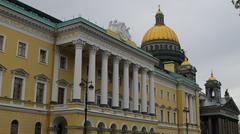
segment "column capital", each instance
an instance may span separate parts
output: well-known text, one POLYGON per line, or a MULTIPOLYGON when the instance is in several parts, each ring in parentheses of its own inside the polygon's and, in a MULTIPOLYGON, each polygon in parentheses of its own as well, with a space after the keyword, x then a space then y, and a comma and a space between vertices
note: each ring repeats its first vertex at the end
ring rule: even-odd
POLYGON ((108 51, 106 50, 105 49, 102 53, 103 56, 107 56, 107 57, 111 55, 112 54, 108 51))
POLYGON ((141 72, 148 72, 148 69, 144 67, 140 69, 143 71, 141 72))
POLYGON ((116 61, 119 62, 122 58, 119 56, 115 55, 113 58, 115 62, 116 61))
POLYGON ((124 60, 124 64, 128 64, 127 65, 131 64, 131 61, 127 60, 124 60))
POLYGON ((95 52, 99 50, 99 48, 93 45, 90 45, 89 48, 90 51, 95 52))
POLYGON ((81 39, 76 39, 78 40, 74 40, 71 42, 75 45, 76 49, 77 47, 81 47, 85 45, 86 43, 87 42, 81 39))
POLYGON ((139 69, 141 66, 137 64, 134 64, 134 68, 137 69, 139 69))

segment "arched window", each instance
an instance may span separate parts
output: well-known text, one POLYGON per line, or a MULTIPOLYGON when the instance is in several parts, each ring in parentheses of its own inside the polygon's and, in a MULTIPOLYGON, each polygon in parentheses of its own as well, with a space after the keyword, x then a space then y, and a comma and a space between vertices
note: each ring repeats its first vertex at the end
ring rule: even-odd
POLYGON ((116 134, 117 127, 116 124, 112 124, 111 127, 111 134, 116 134))
POLYGON ((144 126, 142 129, 143 134, 144 133, 146 132, 146 128, 144 126))
POLYGON ((40 122, 37 122, 35 125, 35 134, 41 134, 41 128, 42 126, 40 122))
POLYGON ((11 130, 10 134, 18 134, 18 125, 19 125, 17 120, 13 120, 11 123, 11 130))
POLYGON ((152 134, 154 133, 154 129, 152 128, 151 127, 150 132, 152 134))
POLYGON ((105 128, 105 124, 102 122, 101 121, 98 125, 98 129, 97 133, 99 134, 103 134, 104 128, 105 128))
POLYGON ((138 130, 137 126, 134 126, 132 129, 132 134, 136 134, 138 130))
POLYGON ((128 129, 127 125, 123 125, 122 130, 122 134, 127 134, 128 129))

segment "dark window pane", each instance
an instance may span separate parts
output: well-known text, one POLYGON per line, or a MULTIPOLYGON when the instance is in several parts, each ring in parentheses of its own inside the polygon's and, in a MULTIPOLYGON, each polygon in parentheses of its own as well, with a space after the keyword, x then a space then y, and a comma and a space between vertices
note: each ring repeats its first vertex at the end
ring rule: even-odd
POLYGON ((65 89, 63 88, 58 88, 58 104, 63 104, 64 102, 64 93, 65 89))
POLYGON ((62 69, 66 69, 66 68, 67 64, 66 66, 67 62, 67 58, 63 56, 61 56, 60 59, 60 68, 62 69))
POLYGON ((41 83, 37 83, 37 89, 36 93, 37 91, 36 96, 36 102, 39 103, 43 103, 44 91, 45 84, 41 83))
POLYGON ((21 98, 22 89, 23 83, 23 79, 21 78, 15 77, 14 82, 14 88, 13 95, 13 99, 20 100, 21 98))
POLYGON ((26 44, 21 42, 19 42, 18 47, 18 56, 25 57, 26 53, 25 55, 26 51, 26 44))
POLYGON ((41 123, 39 122, 37 122, 35 126, 35 134, 41 134, 41 123))
POLYGON ((47 61, 47 51, 46 50, 42 50, 41 48, 40 53, 40 62, 42 63, 46 63, 47 61))
POLYGON ((18 134, 18 122, 19 121, 16 120, 12 121, 11 126, 11 130, 10 134, 18 134))
POLYGON ((3 50, 4 37, 5 36, 1 36, 0 34, 0 51, 3 50))

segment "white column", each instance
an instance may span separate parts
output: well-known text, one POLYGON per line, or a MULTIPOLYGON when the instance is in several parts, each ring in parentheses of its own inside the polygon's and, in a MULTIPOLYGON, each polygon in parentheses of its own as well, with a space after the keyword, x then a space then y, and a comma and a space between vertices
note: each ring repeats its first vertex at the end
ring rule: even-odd
MULTIPOLYGON (((185 104, 186 102, 185 107, 189 110, 190 110, 189 105, 188 101, 189 103, 189 101, 187 92, 186 94, 185 92, 185 102, 186 100, 185 104)), ((189 116, 189 112, 188 111, 187 116, 188 124, 190 120, 189 116)))
POLYGON ((139 69, 139 65, 134 65, 133 70, 133 110, 134 112, 138 112, 139 110, 139 93, 138 88, 139 90, 138 83, 138 78, 139 72, 138 74, 139 69))
POLYGON ((76 102, 80 102, 81 98, 81 88, 79 84, 81 83, 82 75, 82 53, 83 47, 85 43, 85 42, 79 39, 80 40, 73 41, 73 43, 75 46, 75 59, 74 70, 74 74, 73 91, 73 100, 71 101, 76 102))
MULTIPOLYGON (((93 83, 91 83, 92 84, 94 88, 92 89, 88 89, 88 102, 91 103, 95 103, 95 79, 96 63, 96 53, 98 49, 98 48, 94 46, 90 46, 89 49, 89 62, 88 77, 88 81, 93 83)), ((90 82, 89 84, 90 86, 90 82)))
POLYGON ((125 110, 129 110, 129 66, 130 62, 128 61, 124 61, 124 75, 123 73, 124 77, 124 80, 123 87, 124 85, 123 89, 124 87, 123 92, 123 109, 125 110))
POLYGON ((107 106, 108 104, 108 58, 110 54, 108 51, 103 51, 102 54, 102 66, 101 71, 102 69, 101 76, 101 106, 107 106))
POLYGON ((193 104, 192 99, 193 101, 192 96, 193 95, 189 95, 189 112, 190 116, 189 114, 190 120, 189 119, 190 123, 193 123, 193 104))
POLYGON ((151 115, 155 115, 155 93, 154 89, 155 91, 154 86, 154 75, 152 71, 150 74, 150 89, 149 89, 150 91, 149 95, 150 93, 150 113, 151 115))
POLYGON ((58 97, 58 87, 56 81, 57 83, 58 77, 59 68, 60 60, 60 51, 58 46, 55 46, 54 62, 53 78, 52 83, 52 94, 51 99, 52 103, 57 103, 58 97))
POLYGON ((121 58, 117 56, 114 56, 113 61, 113 81, 112 85, 113 83, 112 94, 112 107, 114 108, 118 108, 119 106, 119 62, 121 58))
POLYGON ((193 123, 196 124, 196 103, 194 95, 192 98, 193 102, 193 123))
POLYGON ((141 102, 141 107, 142 113, 145 113, 146 115, 147 111, 147 93, 146 84, 146 80, 147 70, 146 69, 142 69, 142 85, 141 90, 142 88, 141 97, 142 95, 141 102))

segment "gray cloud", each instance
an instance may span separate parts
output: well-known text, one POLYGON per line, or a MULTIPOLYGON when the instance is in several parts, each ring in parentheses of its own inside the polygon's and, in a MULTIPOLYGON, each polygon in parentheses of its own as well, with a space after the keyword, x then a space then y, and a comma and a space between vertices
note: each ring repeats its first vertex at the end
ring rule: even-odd
POLYGON ((89 18, 91 22, 97 22, 98 25, 106 28, 110 20, 116 19, 124 22, 131 28, 130 31, 134 40, 140 45, 143 35, 154 23, 154 18, 158 5, 161 4, 161 8, 165 15, 165 23, 176 32, 180 40, 182 47, 186 50, 192 64, 196 66, 198 70, 197 78, 200 85, 204 90, 204 84, 210 74, 211 70, 213 70, 217 77, 222 83, 222 93, 227 88, 229 88, 230 95, 233 96, 238 106, 240 106, 240 60, 239 62, 240 54, 240 45, 239 41, 240 37, 239 33, 240 31, 240 17, 238 16, 238 12, 231 3, 231 0, 197 0, 180 0, 159 0, 101 0, 103 1, 90 0, 86 1, 82 0, 51 0, 53 1, 45 0, 20 0, 54 16, 63 20, 64 18, 69 19, 80 15, 87 19, 89 18))

